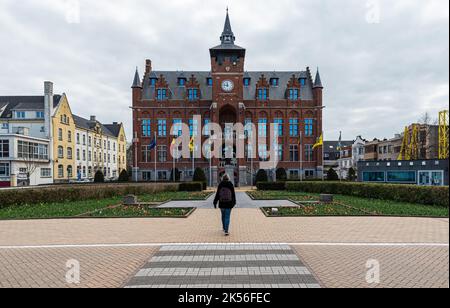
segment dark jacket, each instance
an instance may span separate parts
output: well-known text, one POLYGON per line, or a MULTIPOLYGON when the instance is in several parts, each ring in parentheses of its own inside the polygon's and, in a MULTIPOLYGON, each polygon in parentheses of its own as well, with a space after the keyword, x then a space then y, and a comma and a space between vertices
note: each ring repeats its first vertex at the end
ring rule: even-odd
POLYGON ((214 201, 214 205, 216 209, 219 202, 219 208, 224 209, 230 209, 235 207, 236 203, 236 197, 235 190, 234 186, 231 181, 222 181, 219 185, 214 201), (231 190, 232 194, 232 202, 220 202, 220 190, 224 187, 228 188, 231 190))

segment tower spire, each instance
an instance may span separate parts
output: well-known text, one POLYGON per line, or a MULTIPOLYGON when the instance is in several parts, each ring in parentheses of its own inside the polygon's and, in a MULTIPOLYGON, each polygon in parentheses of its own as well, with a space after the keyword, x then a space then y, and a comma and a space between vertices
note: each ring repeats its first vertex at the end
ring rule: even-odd
POLYGON ((323 86, 321 80, 319 69, 318 67, 317 70, 317 71, 314 84, 314 88, 323 88, 323 86))
POLYGON ((234 44, 235 38, 234 34, 232 30, 229 14, 229 10, 227 6, 225 23, 223 32, 220 38, 223 45, 224 44, 234 44))
POLYGON ((137 66, 136 69, 136 70, 133 82, 132 88, 142 88, 142 86, 139 75, 138 68, 137 66))

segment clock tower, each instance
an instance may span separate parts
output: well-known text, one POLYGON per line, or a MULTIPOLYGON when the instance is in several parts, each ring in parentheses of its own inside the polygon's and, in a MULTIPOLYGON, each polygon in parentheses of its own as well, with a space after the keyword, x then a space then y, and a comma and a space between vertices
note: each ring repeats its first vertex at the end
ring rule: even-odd
MULTIPOLYGON (((244 88, 243 84, 245 55, 246 50, 239 46, 235 45, 235 37, 231 27, 230 16, 229 18, 228 8, 223 32, 220 38, 221 44, 210 49, 211 63, 211 74, 213 81, 212 94, 211 121, 220 124, 225 137, 230 127, 237 123, 245 123, 244 88)), ((243 164, 243 161, 234 159, 230 160, 222 159, 226 166, 225 170, 221 170, 221 173, 227 172, 232 179, 237 179, 240 173, 239 166, 243 164)), ((215 167, 220 162, 217 160, 214 163, 215 167)))

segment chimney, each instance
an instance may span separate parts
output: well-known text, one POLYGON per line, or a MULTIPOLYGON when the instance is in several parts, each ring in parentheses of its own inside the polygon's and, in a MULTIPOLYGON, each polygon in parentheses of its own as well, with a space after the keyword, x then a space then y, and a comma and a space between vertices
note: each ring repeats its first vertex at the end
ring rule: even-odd
POLYGON ((54 103, 53 99, 54 95, 53 90, 53 83, 49 81, 45 81, 44 84, 44 116, 45 126, 44 124, 45 132, 45 138, 50 140, 52 136, 52 126, 51 119, 53 115, 53 107, 54 103))
POLYGON ((152 70, 152 61, 148 59, 146 61, 146 65, 145 74, 148 75, 149 75, 152 70))
POLYGON ((91 115, 90 117, 90 121, 92 122, 96 122, 96 116, 95 115, 91 115))

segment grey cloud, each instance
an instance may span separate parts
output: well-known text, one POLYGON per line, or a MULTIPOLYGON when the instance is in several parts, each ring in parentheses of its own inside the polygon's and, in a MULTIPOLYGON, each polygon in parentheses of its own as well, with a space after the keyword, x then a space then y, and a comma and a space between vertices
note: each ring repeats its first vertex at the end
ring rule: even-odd
POLYGON ((246 64, 247 70, 287 70, 320 67, 325 90, 325 120, 326 138, 337 138, 340 130, 348 140, 360 134, 369 139, 390 137, 408 123, 417 120, 425 110, 437 116, 437 111, 448 107, 449 89, 449 38, 448 1, 444 0, 381 0, 381 23, 368 25, 366 1, 356 0, 331 1, 281 0, 277 1, 251 0, 208 1, 204 0, 173 0, 164 2, 152 0, 108 1, 104 0, 93 1, 81 0, 81 24, 68 24, 65 19, 65 0, 0 0, 0 91, 1 95, 41 94, 43 80, 55 81, 56 91, 68 93, 74 113, 84 116, 95 114, 104 122, 123 121, 131 139, 131 83, 135 66, 139 66, 142 73, 145 58, 152 58, 155 69, 168 70, 207 70, 210 66, 208 48, 217 44, 223 25, 225 7, 229 4, 232 24, 238 44, 248 49, 246 64))

